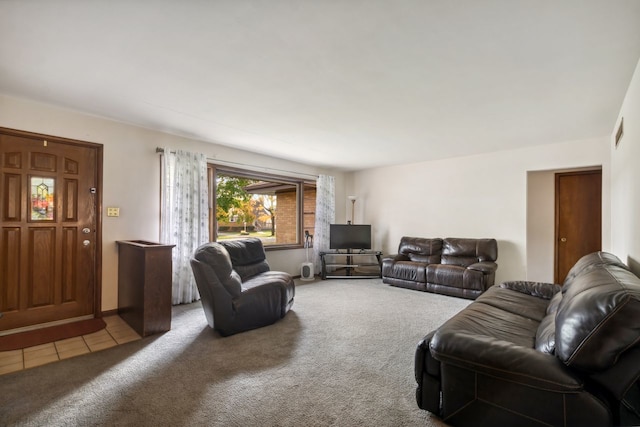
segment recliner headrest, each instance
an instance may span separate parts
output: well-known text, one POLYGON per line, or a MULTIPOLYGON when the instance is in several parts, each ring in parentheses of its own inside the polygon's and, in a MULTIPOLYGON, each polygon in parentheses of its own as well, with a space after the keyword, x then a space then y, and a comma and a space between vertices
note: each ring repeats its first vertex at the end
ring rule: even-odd
POLYGON ((249 265, 259 263, 265 260, 266 256, 263 245, 261 240, 257 238, 246 238, 239 240, 229 240, 218 242, 220 244, 228 251, 231 261, 234 266, 238 266, 249 265))

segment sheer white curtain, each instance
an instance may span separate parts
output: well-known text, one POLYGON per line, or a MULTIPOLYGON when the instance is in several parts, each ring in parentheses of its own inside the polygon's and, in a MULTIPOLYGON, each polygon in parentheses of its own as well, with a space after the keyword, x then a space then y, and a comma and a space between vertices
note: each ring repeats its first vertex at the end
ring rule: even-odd
POLYGON ((335 222, 335 180, 333 176, 323 175, 319 175, 316 185, 316 201, 315 226, 313 242, 314 264, 317 274, 321 268, 320 252, 325 252, 329 250, 329 236, 330 224, 335 222))
POLYGON ((209 241, 208 224, 208 199, 207 176, 207 163, 204 155, 182 151, 175 151, 165 148, 162 158, 162 184, 161 233, 161 243, 176 245, 172 252, 173 264, 173 279, 172 304, 190 303, 200 298, 190 266, 190 258, 198 246, 209 241))

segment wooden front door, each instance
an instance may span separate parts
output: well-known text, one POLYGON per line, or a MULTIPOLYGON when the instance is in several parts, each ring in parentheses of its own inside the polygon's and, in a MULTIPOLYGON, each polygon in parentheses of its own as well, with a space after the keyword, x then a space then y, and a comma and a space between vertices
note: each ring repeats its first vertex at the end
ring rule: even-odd
POLYGON ((92 317, 99 312, 99 233, 98 188, 102 149, 100 145, 0 128, 0 314, 0 332, 71 319, 92 317))
POLYGON ((571 267, 584 255, 601 250, 602 184, 601 169, 600 170, 586 171, 556 174, 556 204, 555 283, 562 283, 571 267))

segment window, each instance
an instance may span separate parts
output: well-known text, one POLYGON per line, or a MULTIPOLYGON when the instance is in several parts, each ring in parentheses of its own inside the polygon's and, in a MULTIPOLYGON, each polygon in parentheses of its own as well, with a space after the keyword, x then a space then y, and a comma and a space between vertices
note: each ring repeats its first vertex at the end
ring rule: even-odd
POLYGON ((249 236, 261 238, 266 249, 293 247, 303 246, 306 231, 312 236, 315 222, 315 183, 298 178, 293 178, 209 164, 209 185, 211 197, 210 206, 210 235, 214 241, 236 239, 249 236))
POLYGON ((54 200, 55 192, 55 179, 47 177, 35 177, 30 177, 31 197, 30 203, 31 211, 30 221, 37 221, 48 220, 50 221, 55 219, 55 204, 54 200))

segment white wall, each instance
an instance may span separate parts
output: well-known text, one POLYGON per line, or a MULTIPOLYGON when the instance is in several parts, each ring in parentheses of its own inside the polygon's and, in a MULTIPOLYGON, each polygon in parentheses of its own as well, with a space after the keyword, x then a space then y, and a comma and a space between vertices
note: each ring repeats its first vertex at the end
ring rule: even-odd
MULTIPOLYGON (((527 267, 527 259, 545 259, 548 243, 528 244, 528 220, 532 215, 528 181, 534 172, 601 166, 603 171, 603 250, 611 250, 627 262, 640 262, 640 226, 637 219, 640 215, 640 171, 635 167, 640 157, 640 136, 636 127, 640 120, 640 74, 637 69, 619 115, 625 117, 625 134, 617 150, 612 149, 608 138, 573 141, 530 148, 428 162, 378 168, 347 174, 325 170, 166 134, 11 97, 0 96, 0 126, 104 144, 104 183, 103 206, 121 207, 120 218, 108 218, 103 211, 103 311, 117 308, 117 240, 130 239, 159 240, 159 158, 154 148, 166 146, 205 153, 208 157, 312 174, 327 173, 336 176, 336 222, 344 222, 351 217, 347 195, 357 195, 355 223, 371 223, 373 227, 373 245, 388 254, 396 252, 399 240, 403 235, 453 237, 495 237, 499 244, 497 281, 528 278, 535 279, 543 278, 549 267, 543 261, 527 267)), ((299 275, 299 264, 304 261, 304 250, 268 252, 271 267, 299 275)))
MULTIPOLYGON (((355 215, 364 223, 372 223, 374 232, 374 245, 386 253, 395 253, 400 239, 403 235, 426 237, 444 237, 497 238, 499 247, 497 281, 521 280, 546 274, 545 272, 527 272, 527 172, 555 169, 567 169, 598 166, 603 167, 603 248, 610 245, 609 148, 608 138, 598 138, 473 156, 364 170, 353 174, 350 191, 358 197, 359 209, 355 215)), ((528 250, 548 251, 547 247, 528 250)))
POLYGON ((613 252, 631 267, 636 274, 640 275, 640 130, 640 60, 630 84, 619 115, 613 130, 611 140, 612 180, 612 244, 613 252), (615 145, 615 135, 622 117, 624 117, 624 133, 617 147, 615 145))
POLYGON ((554 283, 554 257, 555 199, 554 194, 555 190, 555 171, 532 171, 527 173, 527 232, 526 251, 527 279, 550 283, 554 283))
MULTIPOLYGON (((103 240, 102 311, 117 309, 117 250, 116 241, 135 239, 159 241, 160 156, 155 152, 156 147, 166 147, 204 153, 208 158, 217 159, 308 174, 330 173, 336 177, 336 185, 344 194, 344 174, 233 149, 219 145, 201 142, 112 121, 38 103, 0 95, 0 126, 27 131, 97 143, 104 145, 103 240), (120 216, 116 218, 106 216, 106 207, 120 207, 120 216)), ((304 250, 268 251, 267 257, 272 268, 300 275, 300 265, 305 259, 304 250)))

